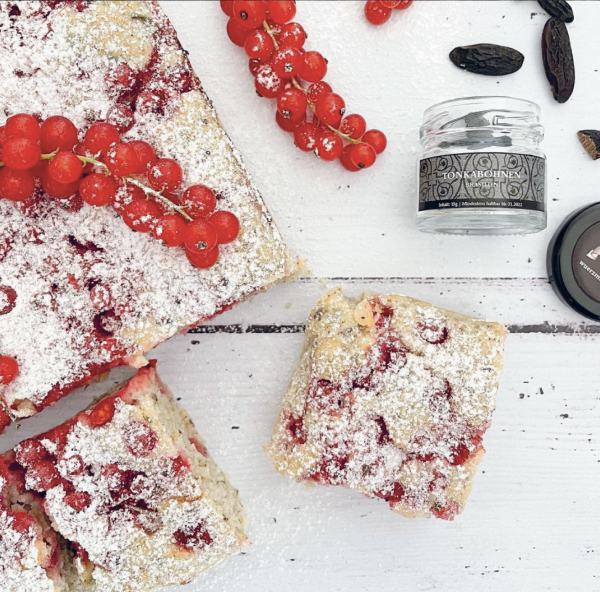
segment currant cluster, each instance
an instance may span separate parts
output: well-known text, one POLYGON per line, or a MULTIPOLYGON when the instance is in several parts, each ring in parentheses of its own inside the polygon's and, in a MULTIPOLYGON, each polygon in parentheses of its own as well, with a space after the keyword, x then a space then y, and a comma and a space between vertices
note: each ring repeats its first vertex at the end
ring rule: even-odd
POLYGON ((382 25, 390 19, 394 9, 399 10, 403 10, 409 7, 413 2, 413 0, 367 0, 365 7, 365 16, 370 23, 374 25, 382 25))
POLYGON ((277 100, 276 121, 283 130, 293 133, 296 146, 302 151, 315 153, 321 160, 330 161, 339 160, 347 170, 356 171, 372 166, 387 144, 386 136, 379 130, 367 130, 366 121, 360 114, 346 114, 345 100, 339 95, 333 92, 332 88, 324 79, 327 72, 327 61, 320 52, 304 50, 307 35, 300 23, 291 22, 297 12, 294 0, 221 0, 221 8, 229 18, 227 29, 228 36, 234 44, 244 48, 250 59, 249 68, 255 79, 255 87, 260 96, 277 100))
POLYGON ((238 235, 240 226, 236 215, 226 211, 216 211, 216 196, 210 188, 204 185, 194 185, 181 192, 183 174, 180 165, 173 159, 159 158, 151 145, 143 141, 122 142, 116 125, 103 122, 93 124, 87 131, 82 142, 78 142, 78 131, 70 120, 61 116, 50 117, 41 124, 31 115, 19 114, 8 119, 5 126, 0 128, 0 197, 16 202, 24 201, 35 195, 38 183, 46 194, 60 200, 76 196, 89 205, 100 207, 112 205, 129 227, 140 232, 149 233, 169 247, 184 247, 186 255, 193 266, 203 269, 213 266, 219 257, 218 245, 232 242, 238 235))

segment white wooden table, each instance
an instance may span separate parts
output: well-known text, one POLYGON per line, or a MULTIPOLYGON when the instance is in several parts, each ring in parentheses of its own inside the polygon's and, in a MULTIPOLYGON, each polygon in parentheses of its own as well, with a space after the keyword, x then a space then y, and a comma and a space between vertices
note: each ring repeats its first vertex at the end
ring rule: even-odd
MULTIPOLYGON (((362 13, 364 2, 299 1, 297 18, 309 31, 309 45, 329 57, 329 81, 345 98, 350 111, 363 114, 370 125, 386 131, 390 148, 371 171, 354 175, 295 149, 291 137, 275 126, 275 103, 256 97, 244 53, 227 41, 225 21, 217 2, 164 2, 166 8, 224 122, 242 153, 291 248, 309 262, 305 276, 258 296, 193 334, 179 337, 156 349, 161 374, 191 413, 214 456, 241 491, 249 517, 252 548, 208 573, 183 591, 321 592, 440 591, 600 591, 600 383, 599 379, 600 326, 575 315, 557 299, 546 281, 545 247, 560 222, 575 208, 600 199, 600 163, 594 163, 577 143, 576 130, 600 127, 600 2, 573 2, 577 20, 570 26, 578 77, 575 96, 565 105, 555 104, 544 76, 539 45, 546 16, 536 2, 481 2, 420 1, 378 29, 367 24, 362 13), (494 422, 484 441, 487 452, 465 513, 454 522, 410 520, 393 515, 384 504, 338 488, 309 487, 291 482, 271 469, 262 448, 269 438, 285 388, 301 350, 303 322, 311 306, 325 288, 337 285, 356 295, 365 289, 406 293, 467 314, 503 321, 511 328, 494 422), (421 112, 436 101, 490 93, 531 99, 542 105, 549 165, 549 229, 527 237, 445 237, 420 234, 415 228, 415 166, 421 112), (527 56, 521 72, 498 80, 458 71, 446 56, 455 45, 490 42, 514 46, 527 56)), ((108 386, 95 385, 13 430, 3 440, 3 449, 67 418, 108 386)), ((131 373, 126 369, 111 374, 111 385, 131 373)))

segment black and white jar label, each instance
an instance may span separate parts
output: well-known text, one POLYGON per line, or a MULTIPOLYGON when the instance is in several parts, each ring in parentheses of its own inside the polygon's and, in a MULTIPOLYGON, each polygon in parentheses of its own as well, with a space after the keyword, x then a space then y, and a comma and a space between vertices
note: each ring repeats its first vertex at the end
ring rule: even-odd
POLYGON ((537 156, 505 153, 465 153, 432 157, 420 161, 419 192, 419 211, 438 210, 454 208, 503 208, 545 211, 545 159, 537 156))

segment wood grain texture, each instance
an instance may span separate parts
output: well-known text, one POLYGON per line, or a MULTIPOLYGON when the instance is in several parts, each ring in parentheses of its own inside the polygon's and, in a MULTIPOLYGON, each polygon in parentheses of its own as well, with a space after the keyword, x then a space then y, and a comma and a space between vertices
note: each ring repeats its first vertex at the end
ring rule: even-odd
MULTIPOLYGON (((599 429, 600 422, 599 325, 579 317, 558 300, 547 281, 545 265, 546 246, 562 219, 574 209, 599 199, 599 167, 577 141, 576 130, 596 127, 600 74, 597 29, 599 2, 572 2, 577 18, 569 28, 578 71, 576 92, 566 105, 556 104, 545 80, 539 42, 547 16, 536 2, 473 2, 419 1, 381 27, 371 27, 363 17, 364 2, 299 1, 298 18, 309 32, 309 45, 329 57, 329 82, 347 99, 348 107, 388 134, 390 148, 371 171, 355 175, 296 150, 289 135, 276 128, 274 103, 256 97, 243 51, 230 44, 225 33, 226 20, 216 1, 163 3, 223 121, 235 141, 293 251, 308 259, 306 276, 258 295, 187 336, 179 336, 155 350, 161 375, 195 420, 211 452, 240 490, 250 518, 252 545, 245 554, 214 569, 181 591, 308 592, 522 592, 600 592, 600 515, 596 498, 600 482, 599 429), (409 520, 393 515, 382 501, 366 499, 340 488, 308 487, 291 482, 271 469, 262 448, 269 438, 283 395, 301 350, 305 317, 321 293, 337 284, 354 296, 365 290, 404 293, 462 313, 504 322, 510 329, 496 415, 484 442, 487 452, 465 513, 454 522, 409 520), (544 147, 549 157, 549 229, 528 237, 445 237, 420 234, 414 225, 418 130, 423 110, 435 102, 456 97, 487 94, 520 96, 541 103, 546 133, 544 147), (458 71, 446 57, 454 46, 482 42, 510 45, 526 55, 522 70, 499 80, 458 71)), ((0 442, 3 450, 72 416, 132 371, 119 368, 106 383, 91 385, 36 417, 10 429, 0 442)))
POLYGON ((275 103, 256 96, 244 51, 231 45, 225 34, 226 19, 215 2, 165 2, 165 7, 228 131, 240 149, 281 230, 294 252, 307 258, 310 271, 316 276, 485 277, 545 277, 545 248, 558 225, 572 210, 599 199, 597 163, 588 158, 575 133, 581 129, 597 127, 597 97, 600 86, 597 27, 599 2, 572 2, 577 18, 569 27, 579 81, 569 102, 560 106, 553 98, 544 73, 540 46, 542 31, 548 15, 536 2, 418 1, 378 28, 369 24, 363 15, 364 1, 299 1, 297 17, 310 35, 306 46, 321 51, 329 60, 327 79, 346 100, 348 111, 364 115, 369 126, 386 131, 390 147, 368 173, 350 174, 335 163, 326 163, 295 148, 290 135, 279 129, 275 121, 275 103), (419 233, 414 222, 416 207, 416 164, 423 111, 437 101, 477 95, 505 95, 530 99, 541 105, 546 137, 542 146, 548 156, 549 225, 546 231, 531 236, 485 237, 432 236, 419 233), (499 78, 482 76, 458 70, 447 57, 453 47, 484 42, 512 46, 525 55, 524 65, 517 73, 499 78))
MULTIPOLYGON (((597 590, 600 514, 596 509, 596 493, 600 477, 598 426, 600 419, 600 385, 597 379, 598 341, 595 337, 562 335, 510 335, 493 424, 483 441, 487 451, 465 513, 453 522, 404 519, 391 513, 384 502, 367 499, 341 488, 311 487, 290 481, 270 468, 262 447, 269 439, 287 383, 302 347, 303 335, 299 334, 183 335, 158 348, 159 372, 195 420, 213 455, 241 492, 250 519, 253 544, 245 554, 218 567, 181 591, 198 592, 202 590, 354 592, 437 590, 447 592, 481 591, 504 592, 509 590, 548 591, 597 590)), ((104 384, 89 388, 83 397, 70 397, 40 416, 27 421, 2 440, 5 447, 78 410, 104 384)))

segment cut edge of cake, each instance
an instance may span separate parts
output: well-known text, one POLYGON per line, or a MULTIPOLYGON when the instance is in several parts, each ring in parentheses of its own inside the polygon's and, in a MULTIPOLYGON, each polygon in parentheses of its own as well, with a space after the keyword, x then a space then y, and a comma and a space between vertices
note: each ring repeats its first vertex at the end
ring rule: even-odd
POLYGON ((245 532, 246 520, 238 493, 212 459, 191 420, 159 378, 152 362, 126 383, 103 397, 87 410, 48 432, 24 441, 0 458, 0 488, 3 514, 24 513, 20 520, 32 523, 19 533, 8 519, 0 525, 0 549, 4 540, 21 545, 29 554, 22 570, 9 563, 11 557, 0 558, 0 588, 6 592, 146 592, 165 586, 187 583, 209 568, 239 552, 249 543, 245 532), (46 491, 36 491, 36 465, 29 461, 32 442, 59 471, 61 480, 46 491), (137 431, 123 440, 130 451, 135 450, 142 464, 133 470, 132 460, 115 437, 116 432, 124 439, 123 422, 123 417, 132 418, 137 431), (106 467, 116 467, 128 480, 122 491, 103 490, 105 482, 109 484, 106 467), (74 492, 87 492, 89 505, 76 511, 65 503, 65 496, 74 492), (152 453, 148 457, 142 448, 148 437, 142 425, 152 426, 152 453), (71 476, 73 458, 84 465, 86 470, 71 476), (109 460, 124 458, 124 464, 113 463, 98 465, 95 460, 104 456, 109 460), (145 496, 157 496, 156 500, 145 502, 145 496), (140 470, 143 465, 149 467, 147 474, 140 470), (104 520, 108 520, 108 530, 104 532, 104 520), (119 557, 111 556, 118 549, 119 557))

